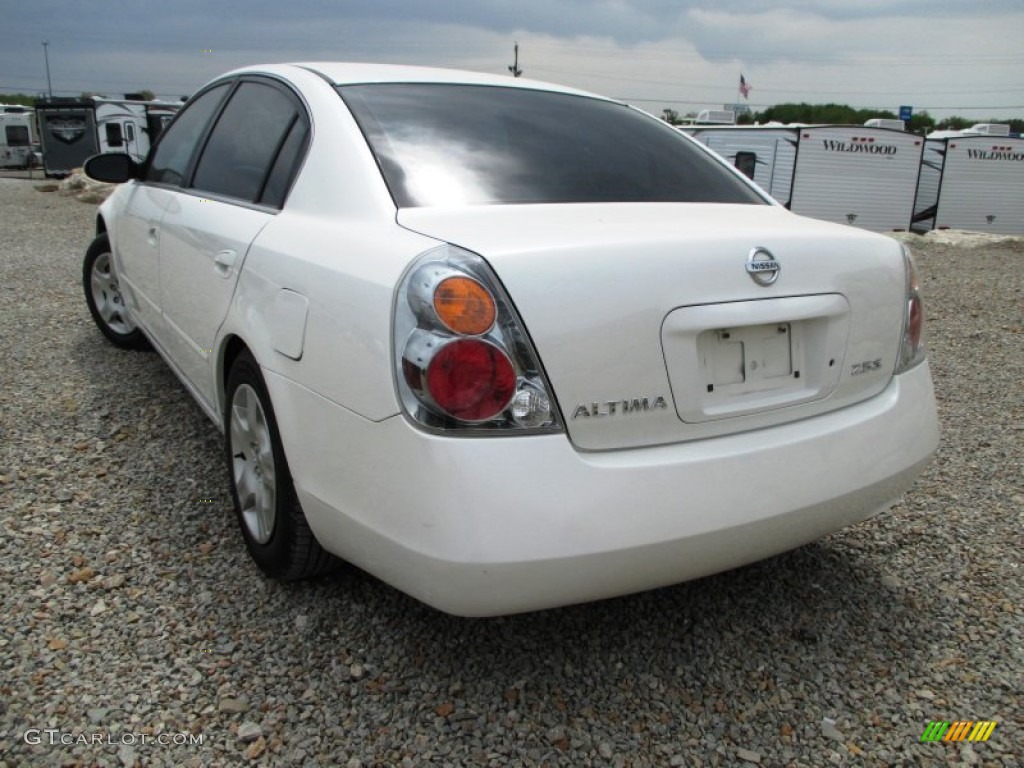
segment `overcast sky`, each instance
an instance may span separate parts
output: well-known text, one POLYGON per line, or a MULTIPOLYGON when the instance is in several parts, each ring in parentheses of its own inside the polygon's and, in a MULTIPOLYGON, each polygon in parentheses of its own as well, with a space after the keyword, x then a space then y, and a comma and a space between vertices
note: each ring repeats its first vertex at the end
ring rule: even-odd
POLYGON ((518 42, 523 76, 560 83, 627 100, 658 114, 667 106, 684 113, 741 100, 736 89, 741 72, 751 87, 748 104, 755 110, 781 102, 838 103, 895 110, 907 104, 941 118, 955 113, 979 121, 993 116, 1024 117, 1024 0, 570 0, 84 0, 0 0, 0 92, 44 93, 47 87, 43 41, 47 41, 53 93, 72 96, 86 90, 114 95, 146 88, 166 98, 192 93, 205 81, 236 66, 265 62, 336 60, 426 64, 501 73, 512 63, 514 42, 518 42))

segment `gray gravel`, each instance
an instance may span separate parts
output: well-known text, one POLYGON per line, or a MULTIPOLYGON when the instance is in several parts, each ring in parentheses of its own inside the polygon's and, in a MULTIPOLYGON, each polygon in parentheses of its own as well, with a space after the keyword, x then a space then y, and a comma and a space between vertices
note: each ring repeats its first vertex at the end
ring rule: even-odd
POLYGON ((971 248, 916 243, 930 321, 931 357, 944 430, 942 449, 925 476, 892 513, 770 561, 686 585, 591 605, 488 621, 446 617, 352 569, 305 584, 268 582, 249 561, 234 524, 218 434, 155 354, 117 351, 94 329, 80 291, 80 261, 91 235, 95 206, 34 190, 35 182, 0 180, 0 575, 0 765, 223 766, 531 765, 614 766, 1020 765, 1024 754, 1022 558, 1024 413, 1024 246, 1020 240, 971 248), (930 720, 997 720, 998 726, 987 744, 919 743, 930 720))

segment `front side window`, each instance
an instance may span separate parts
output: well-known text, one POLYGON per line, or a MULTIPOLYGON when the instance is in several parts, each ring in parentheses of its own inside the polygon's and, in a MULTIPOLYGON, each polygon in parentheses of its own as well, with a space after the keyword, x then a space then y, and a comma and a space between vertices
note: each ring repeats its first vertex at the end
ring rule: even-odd
POLYGON ((400 207, 488 204, 615 202, 701 202, 758 204, 766 202, 720 164, 665 123, 623 105, 594 98, 518 88, 461 85, 400 83, 341 86, 337 90, 354 115, 375 155, 396 204, 400 207))
POLYGON ((144 180, 151 182, 178 185, 184 182, 192 158, 199 142, 203 136, 210 121, 228 90, 230 84, 224 83, 207 90, 188 103, 173 122, 161 136, 155 148, 144 180))
POLYGON ((192 185, 197 190, 253 202, 259 201, 275 159, 291 133, 301 113, 297 104, 285 91, 272 85, 258 82, 243 82, 234 93, 218 120, 202 153, 192 185))

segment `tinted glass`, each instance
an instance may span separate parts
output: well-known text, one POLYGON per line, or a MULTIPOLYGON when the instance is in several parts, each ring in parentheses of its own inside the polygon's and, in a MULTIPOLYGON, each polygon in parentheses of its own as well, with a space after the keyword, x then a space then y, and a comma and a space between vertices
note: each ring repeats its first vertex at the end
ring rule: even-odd
POLYGON ((305 150, 309 133, 309 127, 304 115, 296 117, 280 150, 263 191, 260 202, 273 207, 282 207, 287 193, 296 174, 305 150))
POLYGON ((338 91, 355 116, 375 153, 394 200, 401 207, 465 204, 595 202, 688 202, 761 203, 765 202, 728 171, 666 124, 622 105, 586 97, 502 87, 426 84, 376 84, 339 87, 338 91))
POLYGON ((234 93, 218 120, 204 149, 198 164, 192 186, 198 190, 254 202, 259 199, 273 162, 286 138, 298 114, 297 105, 286 93, 273 86, 254 82, 243 82, 234 93))
POLYGON ((5 126, 6 143, 10 146, 30 146, 28 126, 5 126))
POLYGON ((146 176, 147 181, 178 185, 183 182, 196 147, 197 142, 201 139, 210 120, 228 89, 229 84, 222 84, 204 92, 188 103, 175 120, 162 135, 152 157, 146 176))
POLYGON ((749 178, 753 180, 755 176, 757 157, 756 153, 752 152, 741 151, 736 153, 734 164, 736 168, 749 178))
POLYGON ((107 144, 111 147, 119 147, 123 145, 121 129, 121 125, 117 123, 108 123, 105 128, 107 144))

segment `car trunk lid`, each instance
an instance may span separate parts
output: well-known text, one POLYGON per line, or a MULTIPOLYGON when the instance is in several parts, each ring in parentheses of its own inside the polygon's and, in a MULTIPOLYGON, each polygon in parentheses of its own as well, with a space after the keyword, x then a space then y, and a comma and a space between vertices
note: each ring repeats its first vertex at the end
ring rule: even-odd
POLYGON ((584 204, 576 205, 483 206, 469 209, 407 208, 397 214, 400 225, 480 254, 492 265, 517 308, 543 364, 573 443, 581 449, 598 450, 655 445, 724 435, 810 417, 872 397, 885 387, 894 369, 902 325, 904 277, 900 246, 889 238, 795 216, 776 206, 692 204, 584 204))

